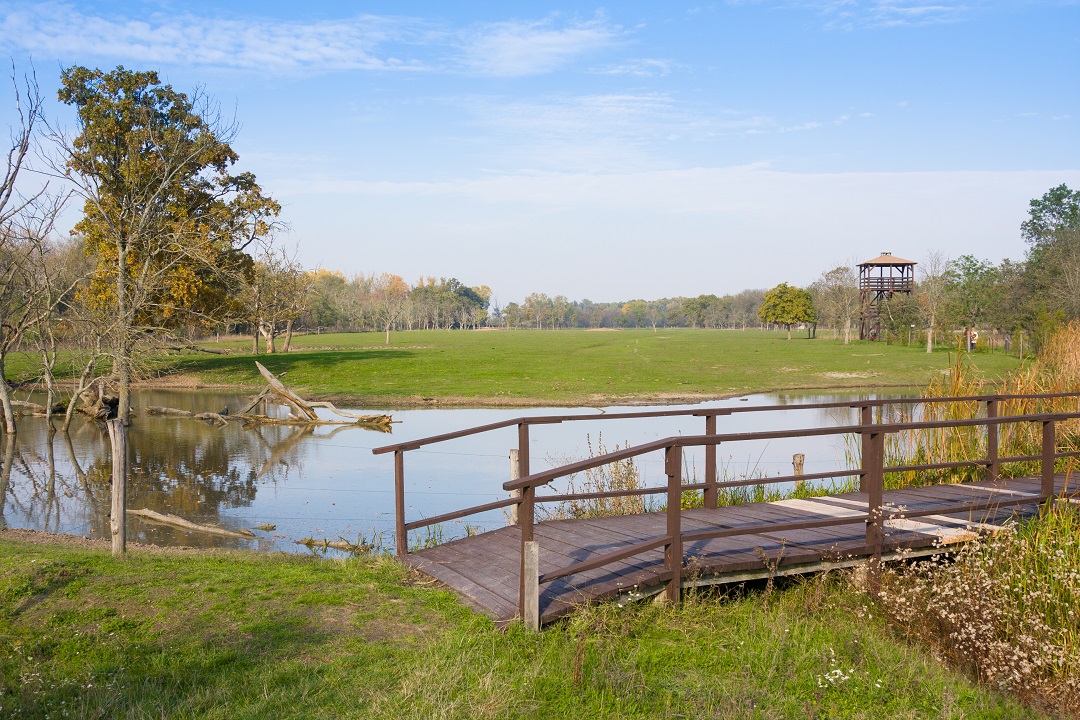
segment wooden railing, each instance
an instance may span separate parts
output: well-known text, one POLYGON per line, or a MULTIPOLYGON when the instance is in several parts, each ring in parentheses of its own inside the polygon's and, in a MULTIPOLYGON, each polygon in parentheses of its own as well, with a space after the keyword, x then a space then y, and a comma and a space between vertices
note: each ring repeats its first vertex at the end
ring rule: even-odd
MULTIPOLYGON (((524 417, 373 449, 374 454, 395 453, 395 516, 396 546, 399 556, 409 553, 407 532, 491 510, 516 506, 521 535, 521 583, 518 608, 527 622, 536 611, 537 586, 559 578, 593 569, 662 547, 665 551, 665 568, 662 575, 668 597, 677 597, 681 581, 682 543, 772 530, 783 531, 865 522, 868 552, 873 566, 880 560, 884 523, 888 516, 881 504, 885 473, 982 466, 987 479, 997 479, 1003 463, 1041 461, 1042 501, 1053 497, 1054 461, 1058 458, 1080 456, 1080 452, 1056 452, 1056 423, 1080 417, 1080 411, 1000 416, 1001 403, 1009 401, 1079 398, 1080 392, 1038 395, 992 395, 943 398, 906 398, 748 407, 524 417), (410 522, 405 519, 404 453, 433 444, 513 426, 518 427, 518 478, 502 484, 512 495, 507 498, 410 522), (666 493, 666 533, 588 560, 536 576, 534 532, 536 503, 666 493), (721 488, 834 478, 858 476, 860 490, 868 494, 866 515, 788 524, 752 526, 683 533, 679 525, 682 492, 701 490, 705 507, 715 507, 721 488), (667 438, 619 450, 538 473, 529 472, 529 427, 566 422, 680 416, 705 418, 705 435, 667 438), (716 472, 716 446, 722 443, 856 434, 860 438, 861 456, 859 467, 820 473, 720 481, 716 472), (904 431, 986 426, 986 458, 903 466, 885 467, 885 435, 904 431), (537 496, 536 489, 560 478, 661 450, 665 453, 665 486, 638 489, 537 496), (830 408, 858 408, 860 420, 858 425, 746 433, 716 434, 716 417, 748 412, 830 408), (874 407, 978 401, 985 404, 985 416, 967 419, 874 424, 874 407), (1006 423, 1042 423, 1042 450, 1039 455, 999 457, 998 428, 1006 423), (682 483, 682 450, 688 447, 705 447, 705 482, 682 483)), ((995 501, 991 504, 938 507, 919 513, 905 512, 905 517, 970 511, 1032 502, 1027 498, 1015 501, 995 501)))

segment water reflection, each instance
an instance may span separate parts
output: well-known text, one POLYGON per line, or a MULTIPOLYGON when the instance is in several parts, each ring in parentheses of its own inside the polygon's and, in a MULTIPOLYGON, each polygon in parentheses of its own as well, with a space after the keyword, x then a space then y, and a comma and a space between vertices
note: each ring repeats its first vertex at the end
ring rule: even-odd
MULTIPOLYGON (((292 541, 307 538, 354 541, 383 534, 387 545, 392 545, 393 509, 393 469, 391 456, 372 456, 371 448, 526 415, 593 413, 595 409, 478 410, 474 409, 388 411, 378 407, 363 412, 391 412, 398 421, 392 438, 354 426, 293 427, 280 425, 214 427, 193 419, 138 415, 129 431, 130 470, 128 505, 232 530, 255 529, 256 539, 225 538, 163 525, 133 515, 128 518, 128 540, 158 544, 308 552, 292 541)), ((0 434, 0 527, 26 528, 109 538, 111 460, 108 439, 103 424, 76 420, 69 435, 54 433, 43 418, 23 417, 16 438, 0 434)), ((406 455, 406 506, 410 520, 504 497, 500 484, 509 477, 508 450, 516 445, 516 429, 507 429, 412 451, 406 455)), ((595 443, 601 434, 607 447, 705 431, 702 418, 681 418, 537 425, 531 433, 532 468, 538 470, 588 455, 586 435, 595 443)), ((807 474, 833 469, 846 460, 844 438, 775 440, 719 449, 721 471, 730 476, 790 474, 793 453, 804 453, 807 474)), ((718 418, 718 433, 853 424, 855 412, 844 408, 739 414, 718 418)), ((248 398, 237 393, 154 391, 137 394, 134 407, 161 405, 205 413, 243 405, 248 398)), ((734 407, 823 402, 881 396, 872 394, 771 394, 712 402, 704 405, 734 407)), ((646 482, 662 482, 663 462, 659 455, 641 458, 638 466, 646 482)), ((700 477, 704 464, 702 450, 685 454, 688 477, 700 477)), ((467 521, 485 528, 505 524, 505 516, 499 510, 467 521)))

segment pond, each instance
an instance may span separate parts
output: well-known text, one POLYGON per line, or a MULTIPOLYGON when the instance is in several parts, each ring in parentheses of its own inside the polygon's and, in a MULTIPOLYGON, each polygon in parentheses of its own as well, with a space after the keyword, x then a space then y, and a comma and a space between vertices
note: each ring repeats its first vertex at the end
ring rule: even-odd
MULTIPOLYGON (((176 515, 198 524, 255 531, 255 539, 220 537, 128 516, 128 540, 161 545, 309 552, 298 540, 376 540, 393 548, 393 455, 372 455, 372 448, 523 416, 593 414, 597 408, 419 409, 354 408, 360 412, 390 412, 395 419, 391 435, 352 426, 291 427, 277 424, 246 428, 235 422, 219 429, 196 420, 137 414, 129 431, 131 467, 127 507, 176 515)), ((69 434, 51 434, 43 418, 22 417, 14 443, 0 436, 0 527, 31 529, 109 538, 110 452, 105 425, 77 418, 69 434)), ((405 454, 407 519, 414 520, 505 497, 501 484, 509 478, 509 450, 517 445, 514 427, 425 447, 405 454)), ((576 422, 534 426, 529 439, 533 472, 589 456, 589 448, 633 445, 679 434, 696 435, 705 432, 702 417, 576 422)), ((793 453, 805 454, 805 473, 821 472, 846 467, 847 443, 841 436, 767 441, 720 448, 717 461, 722 473, 730 477, 791 474, 793 453)), ((718 417, 718 433, 853 424, 857 419, 852 409, 793 410, 718 417)), ((786 405, 909 396, 913 393, 868 391, 861 393, 792 393, 751 395, 693 405, 602 409, 607 411, 786 405)), ((134 408, 158 405, 209 413, 242 406, 251 396, 217 391, 146 391, 135 394, 134 408)), ((485 530, 507 523, 503 511, 494 511, 439 528, 446 539, 464 533, 465 523, 485 530)), ((637 467, 646 483, 660 484, 664 475, 661 454, 639 457, 637 467)), ((705 459, 700 450, 685 454, 686 476, 701 479, 705 459)))

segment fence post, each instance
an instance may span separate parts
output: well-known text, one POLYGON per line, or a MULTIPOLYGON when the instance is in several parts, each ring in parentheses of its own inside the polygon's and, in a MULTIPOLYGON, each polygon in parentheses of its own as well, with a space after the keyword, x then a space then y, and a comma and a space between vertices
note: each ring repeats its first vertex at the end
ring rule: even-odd
MULTIPOLYGON (((991 422, 987 424, 987 480, 994 482, 999 479, 999 425, 991 422)), ((986 399, 986 416, 988 420, 996 419, 999 415, 998 399, 996 397, 986 399)))
POLYGON ((126 552, 126 489, 127 467, 127 446, 126 431, 122 420, 118 418, 106 422, 110 438, 112 457, 112 489, 110 527, 112 540, 112 555, 122 557, 126 552))
MULTIPOLYGON (((793 474, 796 476, 802 476, 804 472, 805 454, 801 453, 795 453, 792 460, 793 468, 793 474)), ((804 480, 795 480, 795 486, 797 491, 801 491, 804 486, 804 480)))
POLYGON ((405 528, 404 471, 403 456, 404 458, 404 450, 395 450, 394 458, 395 478, 395 529, 396 553, 399 558, 408 554, 408 536, 405 528))
POLYGON ((523 612, 524 625, 530 630, 540 630, 539 591, 539 543, 535 541, 529 541, 525 543, 524 560, 524 586, 525 592, 523 612))
POLYGON ((1053 504, 1055 493, 1054 483, 1055 477, 1054 469, 1055 461, 1055 422, 1051 420, 1043 421, 1042 428, 1041 479, 1041 499, 1046 502, 1048 507, 1053 504))
POLYGON ((665 449, 665 468, 667 476, 667 529, 668 541, 665 552, 665 570, 672 574, 666 588, 666 601, 678 602, 680 598, 682 562, 681 517, 681 496, 682 492, 681 473, 681 446, 675 445, 665 449))
MULTIPOLYGON (((864 473, 860 477, 860 481, 859 492, 867 492, 867 478, 865 471, 867 466, 866 460, 870 452, 869 441, 869 436, 865 431, 861 435, 861 449, 864 473)), ((860 415, 860 425, 871 425, 873 421, 872 412, 872 407, 869 405, 863 405, 859 407, 860 415)))
MULTIPOLYGON (((520 477, 519 470, 519 452, 516 448, 509 451, 510 469, 510 481, 516 480, 520 477)), ((518 504, 509 505, 509 524, 513 526, 518 525, 519 509, 518 504)), ((510 494, 511 498, 520 498, 522 494, 521 489, 513 489, 510 494)))
MULTIPOLYGON (((717 468, 717 445, 711 443, 705 446, 705 480, 706 486, 703 493, 703 506, 709 509, 718 507, 717 468)), ((716 415, 706 415, 706 435, 716 435, 716 415)))
POLYGON ((863 459, 863 472, 862 479, 868 495, 868 518, 866 528, 866 541, 870 555, 869 564, 869 581, 872 592, 876 593, 880 587, 880 566, 884 535, 883 499, 884 469, 884 433, 880 432, 863 431, 863 444, 868 450, 863 459))

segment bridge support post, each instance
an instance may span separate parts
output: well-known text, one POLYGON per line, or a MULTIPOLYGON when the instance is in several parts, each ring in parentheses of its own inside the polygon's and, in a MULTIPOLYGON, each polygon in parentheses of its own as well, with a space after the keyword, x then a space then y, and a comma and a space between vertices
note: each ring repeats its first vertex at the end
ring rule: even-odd
POLYGON ((1055 423, 1052 419, 1042 423, 1041 483, 1041 498, 1048 508, 1053 504, 1055 497, 1054 479, 1055 449, 1056 440, 1055 429, 1055 423))
POLYGON ((395 476, 395 529, 396 551, 398 557, 404 557, 408 552, 408 535, 405 527, 404 472, 404 450, 395 450, 394 458, 395 476))
MULTIPOLYGON (((534 541, 534 509, 535 487, 529 486, 521 489, 521 501, 518 505, 518 521, 521 532, 521 559, 519 567, 519 591, 518 612, 520 617, 525 618, 527 605, 526 596, 526 564, 527 544, 534 541)), ((530 472, 529 467, 529 427, 527 423, 520 423, 518 427, 518 468, 519 478, 528 476, 530 472)))
MULTIPOLYGON (((712 509, 718 506, 717 448, 717 444, 708 444, 705 449, 705 482, 706 486, 703 492, 703 507, 712 509)), ((706 435, 715 435, 717 422, 715 415, 706 415, 706 435)))
POLYGON ((665 548, 665 569, 671 576, 666 587, 665 600, 677 603, 680 599, 683 556, 681 532, 681 497, 682 491, 681 474, 682 454, 680 446, 676 445, 665 449, 665 466, 667 477, 667 528, 668 542, 665 548))
MULTIPOLYGON (((986 479, 993 482, 998 480, 1000 471, 999 456, 999 425, 995 423, 987 423, 987 464, 986 479)), ((999 415, 998 398, 991 398, 986 400, 986 416, 988 420, 996 419, 999 415)))
POLYGON ((524 573, 524 604, 522 616, 525 626, 530 630, 540 630, 539 589, 539 543, 535 541, 525 542, 523 563, 524 573))
POLYGON ((868 450, 863 456, 863 483, 868 494, 868 516, 866 528, 866 540, 869 556, 869 586, 872 593, 876 594, 880 588, 880 568, 884 537, 884 510, 883 506, 884 462, 884 433, 865 431, 862 434, 864 447, 868 450))

